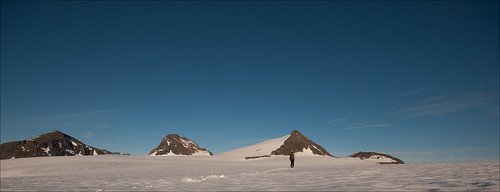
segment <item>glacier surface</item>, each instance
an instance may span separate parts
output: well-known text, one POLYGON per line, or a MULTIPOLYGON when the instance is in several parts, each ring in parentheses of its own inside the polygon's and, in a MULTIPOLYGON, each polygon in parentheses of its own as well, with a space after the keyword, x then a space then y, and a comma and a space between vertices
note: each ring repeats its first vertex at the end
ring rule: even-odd
POLYGON ((91 156, 43 157, 1 160, 1 191, 24 191, 28 190, 57 191, 105 191, 109 190, 130 191, 144 190, 149 191, 239 191, 243 190, 260 191, 278 190, 283 191, 418 191, 499 191, 499 162, 467 162, 445 163, 386 165, 376 164, 372 161, 367 161, 349 158, 313 157, 297 157, 294 168, 289 168, 288 157, 283 156, 251 160, 236 160, 228 158, 214 156, 210 157, 182 156, 134 156, 101 155, 91 156))

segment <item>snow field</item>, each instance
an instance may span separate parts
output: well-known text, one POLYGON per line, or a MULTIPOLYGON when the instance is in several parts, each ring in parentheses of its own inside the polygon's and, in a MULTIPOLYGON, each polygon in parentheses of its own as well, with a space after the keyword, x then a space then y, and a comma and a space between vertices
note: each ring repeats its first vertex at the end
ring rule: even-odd
POLYGON ((248 190, 255 191, 268 190, 291 191, 402 191, 406 190, 431 191, 499 191, 499 162, 443 163, 391 165, 381 165, 375 164, 371 161, 364 161, 350 158, 304 157, 296 159, 296 168, 289 168, 288 157, 275 157, 251 160, 236 160, 219 157, 166 157, 101 155, 99 156, 45 157, 1 160, 1 191, 24 191, 28 190, 57 191, 106 191, 110 190, 131 191, 234 191, 248 190))
POLYGON ((290 135, 287 135, 282 137, 274 139, 270 139, 256 144, 229 151, 218 155, 219 157, 223 157, 227 159, 229 158, 244 159, 244 157, 259 156, 266 155, 270 155, 271 152, 277 149, 282 145, 283 145, 284 141, 290 137, 290 135))

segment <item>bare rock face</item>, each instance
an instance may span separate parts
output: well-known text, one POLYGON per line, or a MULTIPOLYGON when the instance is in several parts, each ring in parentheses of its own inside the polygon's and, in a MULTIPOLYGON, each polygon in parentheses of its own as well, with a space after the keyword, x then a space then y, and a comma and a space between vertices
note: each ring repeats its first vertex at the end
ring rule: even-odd
POLYGON ((311 150, 314 155, 327 156, 334 157, 334 156, 330 154, 322 147, 306 137, 298 131, 296 130, 295 129, 279 148, 271 152, 271 155, 288 155, 292 152, 296 153, 298 152, 302 152, 305 150, 311 150))
POLYGON ((24 158, 27 157, 56 156, 64 156, 87 155, 118 154, 119 155, 129 155, 125 154, 115 152, 115 153, 105 150, 89 146, 74 138, 57 130, 42 135, 21 141, 16 141, 12 142, 4 143, 0 145, 0 159, 24 158))
POLYGON ((397 158, 390 155, 381 153, 373 152, 358 152, 358 153, 351 155, 348 157, 357 158, 363 160, 367 159, 376 160, 380 160, 379 164, 403 164, 405 163, 401 160, 397 158))
POLYGON ((152 150, 149 154, 151 156, 168 156, 173 155, 171 156, 179 155, 192 156, 190 155, 197 156, 213 156, 212 152, 204 148, 202 148, 193 141, 185 137, 181 137, 176 134, 169 134, 162 140, 159 146, 152 150))

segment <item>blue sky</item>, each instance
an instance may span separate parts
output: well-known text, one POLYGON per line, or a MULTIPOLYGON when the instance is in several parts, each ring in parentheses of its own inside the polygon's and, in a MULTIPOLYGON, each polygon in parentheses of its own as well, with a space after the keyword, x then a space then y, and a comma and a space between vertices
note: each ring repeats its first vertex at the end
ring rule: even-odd
POLYGON ((499 161, 499 1, 379 2, 346 2, 340 1, 210 2, 200 1, 184 2, 140 1, 108 2, 79 1, 75 2, 31 2, 1 1, 1 143, 21 140, 55 130, 60 130, 92 146, 137 155, 146 154, 158 145, 166 134, 176 133, 189 138, 216 154, 287 134, 296 129, 340 158, 359 151, 373 151, 389 153, 408 162, 479 161, 499 161))

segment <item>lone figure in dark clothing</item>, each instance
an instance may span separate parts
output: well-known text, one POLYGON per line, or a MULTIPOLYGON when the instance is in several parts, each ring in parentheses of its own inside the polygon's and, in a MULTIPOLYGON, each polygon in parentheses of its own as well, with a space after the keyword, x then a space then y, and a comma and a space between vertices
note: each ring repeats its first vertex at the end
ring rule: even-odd
POLYGON ((290 158, 291 166, 290 164, 291 168, 294 168, 294 158, 295 160, 294 154, 292 151, 290 154, 289 160, 290 158))

